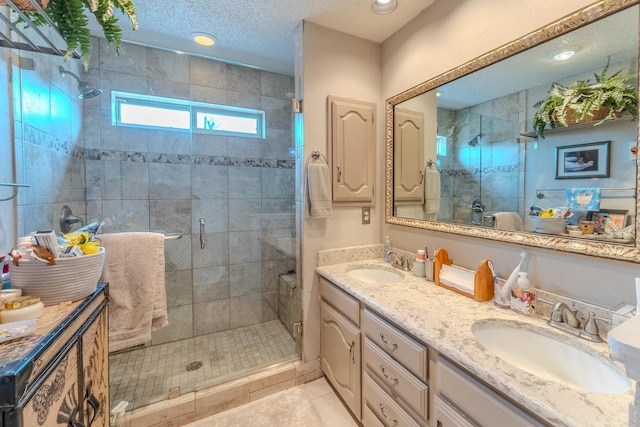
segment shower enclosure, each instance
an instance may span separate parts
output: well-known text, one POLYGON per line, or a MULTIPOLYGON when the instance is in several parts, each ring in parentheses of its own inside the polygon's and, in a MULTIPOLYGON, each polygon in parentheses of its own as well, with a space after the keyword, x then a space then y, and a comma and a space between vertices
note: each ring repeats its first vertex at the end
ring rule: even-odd
POLYGON ((447 136, 447 149, 445 155, 438 155, 441 173, 441 209, 438 220, 463 224, 491 226, 491 213, 505 211, 525 214, 523 194, 523 188, 525 144, 519 144, 519 132, 520 126, 517 105, 512 109, 504 107, 515 101, 512 95, 483 104, 455 111, 438 109, 438 122, 439 134, 447 136), (493 113, 476 113, 487 110, 493 113))
POLYGON ((300 291, 296 277, 294 161, 289 152, 293 144, 293 124, 289 98, 293 90, 293 78, 264 71, 136 45, 123 45, 122 55, 116 58, 103 41, 94 40, 94 61, 87 74, 75 59, 65 64, 65 73, 58 71, 62 58, 21 51, 20 57, 35 59, 35 69, 23 68, 24 61, 5 53, 0 60, 11 69, 13 86, 8 88, 14 99, 14 131, 18 172, 17 181, 30 183, 31 188, 20 191, 16 204, 20 236, 38 229, 56 229, 63 205, 87 222, 104 220, 104 233, 139 230, 181 235, 181 239, 165 240, 166 284, 169 326, 153 332, 150 345, 110 355, 111 407, 124 400, 129 402, 128 410, 197 390, 300 357, 301 337, 294 338, 294 324, 300 321, 300 291), (241 107, 266 111, 266 139, 193 133, 185 131, 113 126, 110 91, 152 95, 195 102, 241 107), (100 96, 78 100, 78 82, 62 74, 76 74, 79 80, 104 90, 100 96))

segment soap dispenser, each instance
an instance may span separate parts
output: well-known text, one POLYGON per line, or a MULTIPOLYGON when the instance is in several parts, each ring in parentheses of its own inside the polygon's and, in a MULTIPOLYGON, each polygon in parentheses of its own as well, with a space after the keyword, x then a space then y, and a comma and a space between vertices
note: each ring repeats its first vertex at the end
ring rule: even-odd
POLYGON ((389 237, 390 236, 385 236, 385 238, 383 250, 383 258, 385 262, 391 262, 391 256, 388 254, 391 250, 391 243, 389 237))
POLYGON ((518 278, 515 285, 511 290, 510 303, 511 309, 527 315, 533 314, 535 307, 535 301, 536 297, 535 292, 535 288, 529 280, 527 272, 518 272, 518 278))

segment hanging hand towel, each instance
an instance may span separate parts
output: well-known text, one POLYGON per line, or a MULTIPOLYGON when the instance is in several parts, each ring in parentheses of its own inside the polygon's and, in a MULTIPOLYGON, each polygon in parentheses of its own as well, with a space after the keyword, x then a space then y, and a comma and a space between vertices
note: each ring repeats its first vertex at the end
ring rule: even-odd
POLYGON ((601 188, 567 188, 566 191, 567 205, 571 211, 599 211, 600 207, 601 193, 601 188))
POLYGON ((425 200, 424 205, 424 212, 426 215, 425 219, 432 220, 436 220, 440 209, 441 186, 440 179, 440 174, 435 165, 425 168, 424 183, 425 200))
POLYGON ((524 231, 523 220, 517 212, 497 212, 493 214, 493 224, 494 228, 502 230, 519 231, 524 231))
POLYGON ((164 235, 157 233, 135 232, 104 234, 96 236, 107 250, 101 281, 109 282, 109 351, 112 352, 139 345, 151 341, 151 331, 168 325, 165 284, 164 235))
POLYGON ((332 216, 331 182, 328 165, 324 163, 309 161, 307 168, 307 190, 309 205, 308 215, 314 218, 324 218, 332 216))

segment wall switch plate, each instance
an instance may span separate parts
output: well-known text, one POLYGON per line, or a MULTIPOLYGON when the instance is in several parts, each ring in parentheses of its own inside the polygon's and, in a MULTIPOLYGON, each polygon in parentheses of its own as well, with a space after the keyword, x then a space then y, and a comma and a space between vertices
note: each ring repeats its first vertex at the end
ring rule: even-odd
POLYGON ((362 207, 362 224, 370 224, 370 207, 362 207))

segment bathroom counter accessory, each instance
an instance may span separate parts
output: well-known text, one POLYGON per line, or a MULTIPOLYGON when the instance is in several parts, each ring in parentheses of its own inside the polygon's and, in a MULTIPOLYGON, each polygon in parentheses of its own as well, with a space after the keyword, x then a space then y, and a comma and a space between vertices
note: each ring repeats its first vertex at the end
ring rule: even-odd
POLYGON ((445 249, 441 248, 434 253, 434 280, 437 285, 480 302, 487 301, 493 299, 494 293, 493 276, 489 264, 489 260, 482 260, 479 265, 477 270, 473 271, 465 268, 453 265, 445 249))

